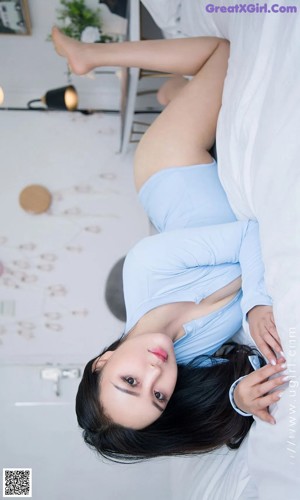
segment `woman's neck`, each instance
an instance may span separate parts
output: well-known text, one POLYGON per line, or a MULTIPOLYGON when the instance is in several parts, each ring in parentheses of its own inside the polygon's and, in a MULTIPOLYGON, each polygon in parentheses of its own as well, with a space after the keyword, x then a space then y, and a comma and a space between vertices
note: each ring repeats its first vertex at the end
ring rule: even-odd
POLYGON ((182 326, 186 319, 187 310, 194 304, 187 302, 181 302, 179 303, 174 303, 163 305, 151 310, 147 313, 143 315, 133 328, 129 332, 127 335, 131 337, 141 334, 148 333, 163 333, 169 336, 173 342, 174 342, 184 334, 182 326))

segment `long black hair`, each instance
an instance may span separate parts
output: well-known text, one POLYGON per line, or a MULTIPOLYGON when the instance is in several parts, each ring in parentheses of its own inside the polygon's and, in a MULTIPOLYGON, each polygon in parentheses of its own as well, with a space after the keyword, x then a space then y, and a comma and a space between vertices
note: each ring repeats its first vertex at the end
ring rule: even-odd
MULTIPOLYGON (((261 365, 266 363, 256 348, 234 342, 228 342, 222 346, 222 355, 200 355, 187 365, 178 365, 178 374, 176 386, 166 408, 160 417, 150 425, 140 430, 136 430, 116 424, 106 416, 99 400, 99 392, 102 369, 92 370, 93 363, 98 356, 89 361, 85 367, 76 398, 76 412, 79 426, 83 429, 83 438, 87 445, 94 449, 102 456, 113 461, 128 463, 156 457, 206 453, 225 445, 232 449, 238 448, 247 434, 253 422, 253 417, 244 417, 237 413, 231 406, 228 395, 229 389, 234 380, 253 371, 247 356, 255 354, 260 356, 261 365), (216 360, 220 357, 229 361, 220 363, 216 360), (203 367, 200 362, 210 360, 209 366, 205 362, 203 367)), ((109 350, 115 350, 124 340, 123 337, 104 350, 101 354, 109 350)))

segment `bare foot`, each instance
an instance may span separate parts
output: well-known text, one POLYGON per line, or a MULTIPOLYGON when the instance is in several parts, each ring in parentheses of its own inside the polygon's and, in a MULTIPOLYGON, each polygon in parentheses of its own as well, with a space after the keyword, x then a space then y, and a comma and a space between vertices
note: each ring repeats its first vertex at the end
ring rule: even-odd
POLYGON ((66 59, 71 70, 75 74, 82 75, 87 73, 93 69, 93 65, 90 61, 90 55, 89 57, 91 46, 92 44, 83 43, 76 40, 63 34, 57 27, 52 27, 52 40, 54 44, 55 49, 58 54, 66 59))

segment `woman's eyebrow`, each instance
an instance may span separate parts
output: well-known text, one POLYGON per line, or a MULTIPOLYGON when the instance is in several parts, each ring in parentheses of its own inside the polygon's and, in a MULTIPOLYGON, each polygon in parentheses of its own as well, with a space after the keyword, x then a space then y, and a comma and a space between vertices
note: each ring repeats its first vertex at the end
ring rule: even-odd
MULTIPOLYGON (((136 397, 138 397, 141 395, 133 391, 126 389, 120 387, 111 382, 114 387, 120 391, 136 397)), ((152 401, 153 406, 154 406, 161 412, 163 412, 165 410, 160 406, 156 403, 157 402, 152 401)))
POLYGON ((138 397, 140 396, 139 394, 133 391, 131 391, 127 389, 122 388, 112 383, 113 386, 119 390, 128 394, 138 397))

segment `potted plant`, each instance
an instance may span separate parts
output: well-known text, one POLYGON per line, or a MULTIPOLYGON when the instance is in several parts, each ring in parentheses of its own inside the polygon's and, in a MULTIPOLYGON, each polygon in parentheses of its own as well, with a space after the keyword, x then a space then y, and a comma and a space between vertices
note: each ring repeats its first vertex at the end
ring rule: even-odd
POLYGON ((94 10, 86 6, 84 0, 60 0, 61 7, 57 11, 57 19, 61 24, 58 26, 63 33, 71 37, 84 42, 93 43, 93 42, 100 43, 112 41, 112 37, 103 33, 101 29, 102 27, 100 11, 99 9, 94 10))

